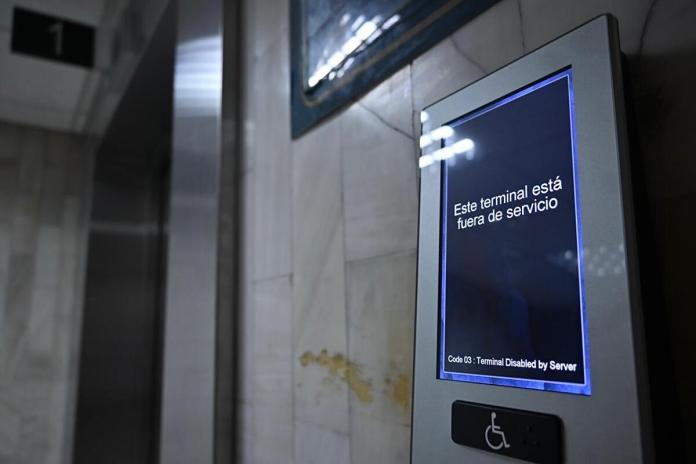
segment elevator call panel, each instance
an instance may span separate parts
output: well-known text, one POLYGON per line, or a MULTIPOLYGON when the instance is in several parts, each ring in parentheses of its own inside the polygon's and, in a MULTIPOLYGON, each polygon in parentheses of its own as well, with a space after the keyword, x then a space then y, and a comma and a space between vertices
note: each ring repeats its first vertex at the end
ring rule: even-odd
POLYGON ((589 462, 650 462, 651 454, 643 341, 637 271, 617 25, 614 17, 603 15, 423 110, 420 165, 421 179, 418 280, 411 462, 512 462, 519 460, 536 463, 589 462))

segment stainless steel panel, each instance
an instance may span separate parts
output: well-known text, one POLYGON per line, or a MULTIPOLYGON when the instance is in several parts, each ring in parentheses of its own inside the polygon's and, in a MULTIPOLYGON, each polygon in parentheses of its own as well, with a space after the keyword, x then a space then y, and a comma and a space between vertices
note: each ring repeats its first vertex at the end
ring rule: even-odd
POLYGON ((216 308, 218 229, 218 201, 221 133, 222 25, 222 3, 218 0, 204 1, 182 0, 177 2, 178 31, 174 85, 174 117, 165 318, 160 457, 161 463, 211 463, 214 456, 216 308))
POLYGON ((158 449, 163 257, 166 228, 165 217, 171 126, 175 28, 173 11, 170 7, 165 13, 132 79, 96 152, 90 221, 80 365, 73 459, 75 463, 115 462, 150 463, 156 460, 158 449))
POLYGON ((615 21, 605 16, 593 21, 428 108, 429 119, 424 133, 571 64, 574 74, 580 199, 583 206, 582 230, 585 246, 595 250, 608 245, 625 246, 626 273, 610 277, 585 274, 587 314, 592 385, 592 396, 585 396, 440 380, 436 380, 440 186, 440 166, 436 164, 421 170, 421 187, 416 350, 415 360, 412 459, 413 463, 448 462, 498 462, 506 458, 456 445, 450 439, 450 406, 457 399, 559 415, 564 423, 566 459, 567 463, 604 462, 642 462, 651 460, 652 451, 645 378, 645 357, 643 348, 633 232, 621 212, 631 210, 630 186, 622 182, 628 176, 622 99, 621 76, 614 72, 620 59, 615 21))

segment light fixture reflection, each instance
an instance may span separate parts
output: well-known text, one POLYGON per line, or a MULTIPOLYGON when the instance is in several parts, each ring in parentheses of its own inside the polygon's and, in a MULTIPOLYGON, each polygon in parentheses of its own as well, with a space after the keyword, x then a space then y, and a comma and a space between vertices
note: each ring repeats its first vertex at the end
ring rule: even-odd
MULTIPOLYGON (((364 16, 358 16, 350 27, 354 34, 324 63, 320 63, 315 71, 307 80, 307 85, 311 88, 315 87, 326 78, 331 79, 342 76, 354 59, 351 55, 364 48, 365 44, 371 43, 383 34, 383 32, 392 27, 402 18, 396 14, 382 22, 382 16, 376 16, 371 20, 366 21, 364 16)), ((349 16, 344 16, 341 20, 341 24, 347 23, 349 16)))
POLYGON ((342 47, 342 52, 346 55, 348 55, 354 52, 361 44, 361 40, 354 36, 352 36, 342 47))
POLYGON ((468 152, 474 148, 474 143, 470 138, 465 138, 451 145, 451 148, 454 150, 455 154, 461 153, 468 152))
POLYGON ((334 53, 328 60, 328 65, 332 67, 333 68, 337 67, 345 58, 345 54, 341 51, 334 53))
POLYGON ((355 31, 362 25, 365 20, 365 16, 361 15, 357 17, 351 26, 351 30, 354 31, 355 31))
POLYGON ((359 40, 364 41, 368 39, 377 29, 377 27, 375 23, 371 21, 366 21, 368 22, 363 23, 361 27, 357 30, 355 35, 359 40))
MULTIPOLYGON (((419 142, 420 148, 422 149, 428 146, 433 142, 451 137, 454 133, 454 130, 449 126, 443 125, 421 136, 419 142)), ((421 122, 427 121, 428 117, 427 113, 421 111, 421 122)))
POLYGON ((451 145, 439 149, 429 154, 421 156, 419 159, 419 167, 422 168, 426 167, 432 164, 436 161, 440 161, 448 159, 460 154, 465 154, 466 159, 469 160, 473 159, 473 150, 475 147, 475 143, 470 138, 465 138, 458 141, 451 145))
POLYGON ((399 21, 400 17, 397 13, 385 21, 381 27, 384 31, 390 28, 399 21))
POLYGON ((183 113, 195 115, 215 114, 219 113, 222 88, 222 43, 221 36, 212 36, 189 41, 177 46, 174 84, 176 105, 183 113))
POLYGON ((445 139, 450 137, 454 134, 454 130, 449 126, 443 125, 431 131, 430 135, 433 141, 438 140, 445 139))
POLYGON ((426 147, 432 143, 432 137, 428 134, 423 134, 425 135, 421 135, 419 143, 421 149, 425 148, 426 147))
POLYGON ((419 158, 419 166, 421 169, 430 165, 435 161, 431 155, 424 155, 419 158))

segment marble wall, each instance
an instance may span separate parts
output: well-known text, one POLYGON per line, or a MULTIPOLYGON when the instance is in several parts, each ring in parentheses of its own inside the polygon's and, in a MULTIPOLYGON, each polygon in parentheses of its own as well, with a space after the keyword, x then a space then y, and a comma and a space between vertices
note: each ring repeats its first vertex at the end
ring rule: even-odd
MULTIPOLYGON (((417 232, 418 179, 417 118, 419 110, 601 13, 610 12, 619 18, 622 44, 631 73, 639 143, 633 159, 646 174, 649 202, 643 205, 656 233, 660 271, 657 283, 665 292, 664 306, 675 343, 687 346, 696 311, 688 311, 690 264, 696 256, 693 241, 687 240, 694 222, 696 137, 690 110, 696 102, 694 74, 696 58, 696 2, 685 0, 504 0, 419 57, 363 97, 298 140, 290 141, 289 107, 288 2, 281 0, 245 1, 244 126, 243 301, 240 325, 239 458, 242 463, 399 463, 408 462, 417 232)), ((679 375, 684 417, 694 417, 694 403, 685 400, 696 388, 693 375, 679 375)), ((675 363, 694 364, 696 355, 693 349, 678 350, 675 363)), ((684 422, 688 432, 695 432, 693 423, 684 422)))
POLYGON ((81 301, 81 288, 84 260, 84 224, 86 173, 87 163, 79 148, 79 137, 0 122, 0 464, 43 464, 68 462, 71 442, 81 301))

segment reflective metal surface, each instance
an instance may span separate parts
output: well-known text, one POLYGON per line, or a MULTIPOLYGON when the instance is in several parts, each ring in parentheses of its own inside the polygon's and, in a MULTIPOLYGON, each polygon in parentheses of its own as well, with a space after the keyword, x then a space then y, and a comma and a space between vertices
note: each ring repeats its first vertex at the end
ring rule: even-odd
POLYGON ((309 76, 305 83, 306 88, 314 88, 325 78, 331 80, 335 77, 341 77, 352 62, 351 57, 365 48, 399 20, 401 16, 396 12, 407 3, 402 0, 388 0, 379 2, 359 1, 355 2, 347 1, 338 3, 325 0, 307 0, 303 2, 305 19, 304 38, 306 50, 305 76, 309 76))
POLYGON ((90 224, 74 450, 74 463, 121 462, 148 464, 156 460, 158 450, 162 299, 162 285, 164 277, 164 245, 166 241, 166 208, 170 153, 175 27, 173 9, 169 8, 163 17, 120 103, 95 155, 94 178, 90 224))
POLYGON ((177 2, 178 30, 174 87, 174 115, 167 274, 166 289, 160 457, 162 463, 208 463, 213 461, 214 449, 216 306, 219 172, 220 163, 222 48, 222 3, 218 0, 202 2, 184 0, 177 2))
MULTIPOLYGON (((561 69, 572 66, 575 86, 580 202, 583 206, 582 231, 587 272, 583 276, 586 287, 589 349, 592 378, 592 395, 587 397, 436 379, 434 362, 437 358, 439 277, 441 162, 431 163, 421 169, 421 191, 415 362, 413 404, 412 463, 449 462, 499 463, 499 457, 460 446, 452 442, 450 409, 453 401, 460 400, 551 414, 560 417, 564 425, 565 462, 653 462, 642 328, 640 298, 638 292, 635 244, 630 213, 632 209, 624 127, 623 102, 616 23, 612 17, 602 16, 571 32, 427 108, 423 128, 423 134, 431 134, 445 124, 561 69)), ((433 143, 425 148, 426 154, 446 160, 450 153, 434 151, 433 143)))

